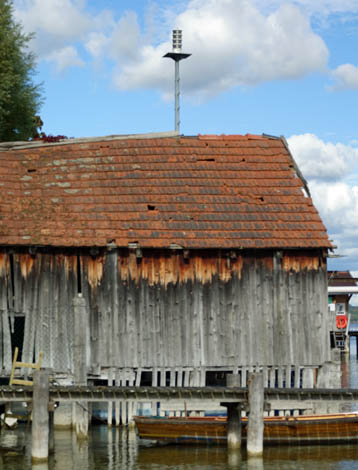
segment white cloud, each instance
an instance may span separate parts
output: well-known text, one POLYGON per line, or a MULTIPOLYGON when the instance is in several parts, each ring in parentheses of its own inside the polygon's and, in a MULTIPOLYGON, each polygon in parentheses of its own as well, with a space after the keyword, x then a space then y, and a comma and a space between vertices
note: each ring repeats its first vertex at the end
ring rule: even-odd
MULTIPOLYGON (((322 70, 327 66, 328 50, 323 40, 311 30, 308 17, 304 16, 298 7, 285 4, 266 16, 248 0, 191 0, 184 11, 175 18, 175 23, 171 27, 178 27, 183 30, 183 50, 194 55, 182 64, 185 69, 182 80, 183 88, 188 92, 211 95, 238 85, 252 85, 265 81, 279 79, 296 79, 314 71, 322 70)), ((117 69, 116 82, 121 89, 155 87, 162 90, 165 85, 168 91, 172 86, 172 68, 161 58, 162 54, 171 50, 171 45, 169 40, 156 46, 148 45, 139 47, 136 61, 119 65, 117 69)))
POLYGON ((119 20, 115 27, 110 40, 109 52, 111 57, 118 62, 125 61, 132 61, 136 59, 138 54, 140 38, 140 29, 139 27, 136 13, 132 11, 127 11, 119 20))
POLYGON ((340 90, 349 89, 358 90, 358 67, 351 64, 343 64, 338 67, 332 72, 332 76, 335 81, 334 85, 330 88, 333 90, 340 90))
POLYGON ((336 252, 347 257, 339 261, 341 267, 345 269, 353 268, 353 264, 358 270, 358 247, 357 243, 358 235, 358 186, 350 181, 355 181, 358 174, 357 168, 358 154, 358 149, 354 147, 340 143, 335 144, 323 141, 313 134, 295 135, 288 139, 289 147, 303 174, 307 178, 312 198, 327 228, 329 236, 338 247, 336 252))
POLYGON ((37 33, 34 40, 33 48, 41 59, 46 56, 83 37, 83 35, 91 29, 92 23, 91 19, 85 11, 82 2, 67 0, 17 0, 15 3, 15 18, 23 24, 25 31, 37 33))
POLYGON ((345 256, 349 258, 348 263, 355 263, 358 270, 358 248, 357 244, 358 232, 358 186, 350 186, 344 182, 340 182, 329 184, 321 182, 311 181, 309 185, 314 203, 320 214, 327 228, 328 233, 330 237, 337 246, 337 253, 345 256))
POLYGON ((313 134, 308 133, 301 135, 294 135, 288 139, 289 146, 304 176, 309 180, 318 180, 329 181, 338 180, 347 177, 357 169, 358 155, 358 149, 351 146, 340 143, 335 144, 323 141, 313 134))
POLYGON ((358 186, 351 187, 342 181, 328 184, 323 182, 310 181, 309 186, 313 196, 319 207, 322 216, 327 217, 333 216, 331 224, 337 226, 337 231, 341 231, 340 226, 346 225, 351 228, 354 227, 356 231, 358 227, 358 219, 356 215, 358 214, 358 186))
POLYGON ((99 55, 105 44, 108 40, 103 32, 114 26, 113 15, 109 10, 103 10, 99 13, 92 16, 87 12, 87 0, 14 0, 14 13, 16 20, 23 25, 25 32, 36 33, 31 45, 39 60, 52 61, 56 64, 56 71, 60 72, 69 67, 84 65, 84 59, 80 57, 80 48, 83 44, 93 56, 99 55))
MULTIPOLYGON (((293 0, 290 2, 297 5, 309 14, 315 16, 320 16, 320 17, 329 15, 349 13, 350 14, 354 13, 358 13, 358 4, 356 0, 293 0)), ((254 0, 257 5, 262 7, 269 8, 277 8, 277 6, 283 3, 282 0, 254 0)))
POLYGON ((55 62, 56 66, 56 71, 61 72, 70 67, 80 66, 84 66, 84 61, 79 57, 77 52, 75 48, 71 46, 67 46, 59 50, 57 50, 46 56, 46 60, 55 62))
POLYGON ((85 44, 85 47, 90 54, 96 59, 100 57, 103 53, 103 50, 107 47, 109 43, 109 39, 108 38, 104 33, 100 32, 91 32, 85 44))
POLYGON ((278 6, 268 13, 264 13, 250 0, 191 0, 184 4, 180 13, 173 14, 172 7, 157 10, 155 21, 148 19, 148 28, 141 28, 133 11, 126 11, 116 23, 113 19, 113 13, 105 10, 92 16, 88 13, 85 0, 15 0, 17 19, 23 23, 27 31, 36 31, 36 37, 33 46, 40 59, 63 54, 64 48, 71 47, 79 53, 79 45, 84 46, 94 59, 109 58, 114 61, 114 82, 121 89, 156 88, 165 93, 172 90, 173 73, 169 63, 161 57, 171 49, 170 32, 175 26, 183 29, 184 49, 193 54, 192 58, 181 63, 186 72, 181 76, 184 91, 203 96, 216 94, 238 85, 252 85, 265 81, 280 79, 296 79, 318 70, 325 70, 328 58, 328 50, 322 38, 313 32, 308 17, 296 6, 287 3, 278 6), (165 34, 168 39, 157 41, 165 34))

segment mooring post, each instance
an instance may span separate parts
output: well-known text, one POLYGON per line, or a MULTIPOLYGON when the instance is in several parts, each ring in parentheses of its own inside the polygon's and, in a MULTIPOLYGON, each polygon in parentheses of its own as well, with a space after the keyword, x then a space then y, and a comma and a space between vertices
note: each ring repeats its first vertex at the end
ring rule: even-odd
MULTIPOLYGON (((243 402, 223 402, 219 405, 227 407, 227 443, 228 449, 232 450, 236 450, 241 448, 242 440, 242 432, 241 417, 243 402)), ((237 374, 228 374, 226 377, 226 383, 227 387, 241 387, 241 377, 237 374)))
POLYGON ((221 402, 219 406, 223 406, 227 408, 227 443, 228 449, 240 449, 242 441, 242 431, 241 420, 242 402, 221 402))
MULTIPOLYGON (((85 300, 82 296, 82 293, 73 299, 74 325, 74 352, 73 356, 74 372, 74 376, 75 384, 80 386, 87 385, 86 351, 87 314, 86 309, 86 304, 85 300)), ((79 401, 74 404, 73 411, 73 426, 75 427, 77 438, 88 438, 88 421, 87 402, 83 401, 79 401)))
MULTIPOLYGON (((113 421, 113 403, 112 401, 108 401, 108 402, 107 423, 108 427, 112 427, 113 421)), ((108 375, 108 386, 113 386, 114 384, 114 371, 113 369, 113 373, 111 368, 109 368, 108 375)))
POLYGON ((247 448, 248 456, 260 456, 263 452, 263 437, 264 423, 263 419, 264 405, 264 388, 263 373, 261 372, 250 373, 248 386, 249 406, 249 411, 247 435, 247 448))
POLYGON ((35 463, 44 462, 48 461, 49 451, 49 371, 44 369, 34 371, 33 391, 32 414, 32 462, 35 463))
POLYGON ((50 454, 54 453, 55 449, 54 432, 54 419, 55 403, 51 400, 49 403, 49 452, 50 454))

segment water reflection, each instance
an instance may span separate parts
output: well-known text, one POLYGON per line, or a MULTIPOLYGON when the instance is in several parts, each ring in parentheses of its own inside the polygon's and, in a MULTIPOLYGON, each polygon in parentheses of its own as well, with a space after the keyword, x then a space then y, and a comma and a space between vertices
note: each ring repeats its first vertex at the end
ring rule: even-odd
POLYGON ((227 456, 228 468, 230 469, 234 469, 239 468, 242 461, 242 453, 240 450, 234 449, 228 451, 227 456))
POLYGON ((247 458, 246 452, 228 452, 225 447, 163 446, 151 446, 146 443, 138 443, 135 432, 127 429, 109 429, 105 426, 91 427, 88 441, 77 441, 75 434, 70 431, 58 431, 54 432, 55 444, 55 452, 50 457, 48 464, 31 465, 31 455, 30 436, 24 434, 25 429, 20 427, 6 436, 6 431, 2 431, 1 437, 9 446, 0 453, 0 470, 115 470, 119 469, 132 470, 191 470, 203 468, 210 470, 238 469, 243 470, 269 470, 273 469, 282 470, 298 469, 313 470, 332 470, 343 465, 351 468, 358 465, 358 445, 283 447, 268 447, 264 449, 263 458, 247 458), (25 441, 26 445, 25 455, 20 445, 25 441))
POLYGON ((249 457, 247 462, 247 466, 248 470, 263 470, 264 468, 263 458, 261 457, 249 457))
POLYGON ((49 470, 49 468, 48 463, 35 463, 37 464, 32 464, 32 470, 49 470))
MULTIPOLYGON (((144 469, 158 468, 163 469, 190 468, 225 468, 229 458, 229 462, 234 454, 228 454, 226 449, 222 447, 213 447, 177 446, 166 446, 162 447, 155 447, 139 448, 136 460, 137 468, 144 469)), ((234 465, 240 464, 241 458, 236 452, 230 468, 234 465)), ((237 469, 237 466, 232 467, 237 469)))

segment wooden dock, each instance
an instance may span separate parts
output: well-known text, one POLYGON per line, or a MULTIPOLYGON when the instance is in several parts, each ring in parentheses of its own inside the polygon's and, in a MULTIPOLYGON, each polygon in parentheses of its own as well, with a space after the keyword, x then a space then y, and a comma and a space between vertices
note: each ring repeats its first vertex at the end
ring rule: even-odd
MULTIPOLYGON (((345 403, 351 404, 358 402, 358 389, 338 389, 314 388, 310 389, 294 388, 263 388, 263 372, 252 374, 251 381, 256 377, 260 378, 260 387, 256 390, 232 386, 228 387, 146 387, 74 386, 55 386, 50 384, 48 370, 44 369, 34 372, 34 386, 8 386, 0 387, 0 402, 6 403, 17 402, 31 402, 32 410, 32 462, 46 461, 48 457, 51 429, 53 421, 54 402, 74 404, 75 411, 72 423, 76 430, 77 438, 88 438, 88 417, 86 413, 77 413, 76 408, 85 406, 90 402, 105 402, 109 404, 120 401, 128 403, 141 402, 168 403, 172 402, 179 403, 209 401, 219 404, 227 408, 228 424, 228 447, 236 448, 241 442, 241 418, 243 410, 250 410, 249 419, 249 424, 255 428, 252 434, 256 436, 258 427, 262 422, 264 409, 277 408, 292 408, 310 408, 315 403, 336 403, 340 404, 345 403), (257 414, 259 418, 256 423, 253 417, 257 414), (260 396, 260 407, 257 400, 260 396)), ((253 447, 253 453, 262 454, 262 435, 257 444, 254 439, 250 439, 248 434, 247 449, 253 447)), ((108 409, 112 411, 110 405, 108 409)))
MULTIPOLYGON (((126 387, 104 386, 49 386, 50 400, 57 402, 73 402, 77 401, 100 402, 107 402, 119 400, 150 401, 170 401, 185 400, 246 401, 248 397, 248 388, 216 387, 126 387)), ((358 402, 358 389, 328 389, 314 388, 310 389, 296 388, 265 388, 264 395, 266 402, 275 401, 303 401, 358 402)), ((0 388, 0 402, 31 402, 33 394, 32 388, 25 387, 4 386, 0 388)))

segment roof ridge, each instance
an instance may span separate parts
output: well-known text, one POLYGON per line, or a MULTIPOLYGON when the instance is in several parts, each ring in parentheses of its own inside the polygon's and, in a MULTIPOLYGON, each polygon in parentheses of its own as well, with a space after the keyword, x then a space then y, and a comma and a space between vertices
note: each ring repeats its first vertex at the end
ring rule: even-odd
POLYGON ((262 135, 248 134, 248 133, 244 135, 242 134, 198 134, 198 139, 201 140, 262 140, 268 138, 264 134, 262 135))
POLYGON ((308 196, 311 197, 311 194, 309 189, 307 180, 306 180, 298 166, 291 152, 287 141, 283 134, 280 138, 284 145, 293 164, 294 169, 297 175, 301 180, 303 184, 305 190, 308 196))
POLYGON ((48 146, 65 145, 80 143, 86 143, 104 141, 106 141, 136 139, 152 139, 157 138, 180 137, 179 133, 176 131, 169 131, 165 132, 158 132, 138 134, 109 135, 108 136, 88 137, 63 139, 57 142, 48 142, 40 140, 28 141, 0 142, 0 150, 9 150, 16 149, 35 148, 48 146))

